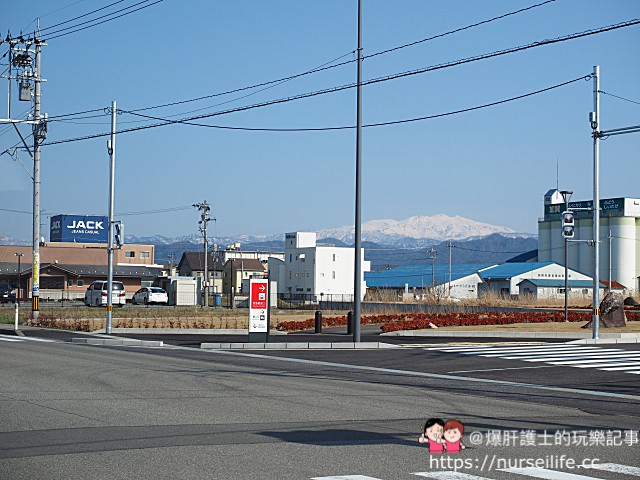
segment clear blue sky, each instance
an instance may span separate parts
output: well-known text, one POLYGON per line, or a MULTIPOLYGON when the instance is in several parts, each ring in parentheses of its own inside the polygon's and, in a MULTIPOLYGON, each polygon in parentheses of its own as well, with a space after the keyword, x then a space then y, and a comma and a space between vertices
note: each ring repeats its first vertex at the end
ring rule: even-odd
MULTIPOLYGON (((108 107, 114 98, 122 110, 133 110, 227 91, 304 72, 344 55, 343 61, 356 58, 357 0, 165 1, 102 25, 50 40, 43 51, 42 111, 52 116, 108 107)), ((593 100, 592 81, 581 82, 511 103, 449 117, 363 130, 363 221, 445 213, 535 233, 545 191, 556 186, 556 166, 559 162, 559 188, 575 191, 573 201, 592 198, 592 144, 588 119, 593 100)), ((307 132, 255 132, 172 125, 118 135, 115 216, 125 221, 127 234, 179 236, 197 233, 198 212, 189 205, 206 200, 213 205, 216 236, 309 230, 354 224, 355 130, 307 132), (117 215, 163 209, 175 211, 138 215, 117 215)), ((432 72, 363 87, 363 120, 365 124, 428 116, 506 99, 589 74, 597 63, 601 69, 601 90, 640 103, 640 25, 432 72)), ((362 66, 366 80, 640 18, 640 1, 558 0, 541 7, 431 41, 367 59, 362 66)), ((530 6, 543 0, 471 0, 363 0, 363 53, 369 55, 530 6)), ((41 162, 43 233, 48 235, 50 214, 108 214, 108 157, 105 138, 42 147, 41 162)), ((204 119, 199 122, 236 127, 297 128, 355 125, 355 88, 316 97, 204 119)), ((356 63, 299 78, 256 93, 252 90, 139 113, 178 118, 267 101, 355 82, 356 63)), ((22 166, 6 154, 0 157, 0 234, 30 240, 32 224, 30 212, 32 204, 32 182, 22 166)), ((640 133, 602 141, 601 197, 638 197, 640 133)), ((37 15, 43 29, 107 5, 112 1, 37 0, 29 3, 5 2, 0 17, 2 34, 33 31, 37 15)), ((48 142, 109 131, 110 119, 105 115, 49 123, 48 142)), ((600 120, 604 129, 640 125, 640 105, 603 94, 600 120)), ((0 125, 0 153, 19 142, 15 131, 0 125)), ((143 125, 149 121, 124 113, 118 116, 118 129, 143 125)), ((127 0, 96 14, 56 28, 67 26, 137 3, 127 0)), ((13 113, 24 113, 29 104, 14 102, 13 113)), ((0 94, 0 117, 6 117, 6 97, 0 94)), ((27 153, 20 158, 31 168, 27 153)))

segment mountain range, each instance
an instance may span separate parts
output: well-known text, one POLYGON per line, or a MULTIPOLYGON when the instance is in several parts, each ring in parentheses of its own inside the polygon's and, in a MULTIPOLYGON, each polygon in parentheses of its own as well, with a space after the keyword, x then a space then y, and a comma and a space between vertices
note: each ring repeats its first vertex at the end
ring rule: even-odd
MULTIPOLYGON (((494 234, 499 234, 511 238, 531 238, 537 235, 517 232, 509 228, 480 222, 458 216, 453 217, 442 214, 430 216, 413 216, 403 220, 386 219, 369 221, 362 224, 362 241, 367 241, 382 245, 403 248, 416 248, 431 246, 440 241, 481 238, 494 234)), ((231 236, 216 237, 214 241, 221 249, 228 244, 239 242, 243 245, 267 242, 284 242, 285 231, 276 235, 242 234, 231 236)), ((318 239, 334 239, 348 245, 354 243, 354 229, 353 225, 322 229, 316 231, 318 239)), ((202 237, 197 234, 187 236, 171 238, 158 235, 152 236, 129 237, 129 241, 158 245, 169 244, 179 242, 202 243, 202 237)))
MULTIPOLYGON (((365 258, 371 262, 372 271, 385 269, 403 265, 426 263, 447 263, 449 259, 449 240, 453 245, 451 251, 453 263, 499 263, 517 255, 537 248, 537 235, 517 232, 509 228, 480 222, 458 216, 453 217, 442 214, 430 216, 413 216, 403 220, 386 219, 369 221, 362 224, 362 245, 365 250, 365 258)), ((155 244, 155 263, 178 263, 184 251, 196 251, 202 247, 202 235, 195 234, 181 237, 151 236, 129 236, 125 239, 127 243, 155 244)), ((243 251, 283 251, 285 232, 275 235, 245 234, 210 239, 220 250, 239 242, 243 251)), ((354 226, 350 225, 317 230, 318 243, 333 244, 337 246, 354 246, 354 226)), ((29 243, 0 235, 0 243, 25 245, 29 243)))

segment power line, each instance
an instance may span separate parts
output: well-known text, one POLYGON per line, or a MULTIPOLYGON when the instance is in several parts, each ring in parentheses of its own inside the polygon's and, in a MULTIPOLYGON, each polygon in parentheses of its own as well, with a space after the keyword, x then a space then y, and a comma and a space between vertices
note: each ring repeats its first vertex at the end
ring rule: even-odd
POLYGON ((600 93, 616 98, 632 103, 640 105, 640 102, 628 99, 624 97, 619 96, 600 90, 600 93))
MULTIPOLYGON (((126 0, 119 0, 100 8, 84 14, 75 17, 48 27, 41 28, 41 32, 60 26, 85 17, 106 9, 117 4, 121 3, 126 0)), ((56 31, 51 33, 57 33, 56 31)), ((72 26, 68 28, 73 28, 72 26)), ((113 12, 116 13, 118 12, 113 12)))
MULTIPOLYGON (((356 59, 350 60, 333 65, 334 62, 348 55, 355 53, 354 50, 332 61, 315 69, 286 77, 228 91, 175 102, 132 110, 136 112, 193 102, 206 99, 270 85, 290 80, 311 74, 331 69, 353 63, 356 59)), ((535 8, 536 8, 556 0, 550 0, 537 4, 496 17, 449 31, 444 33, 423 39, 369 55, 363 56, 363 60, 432 40, 488 23, 535 8)))
MULTIPOLYGON (((185 100, 172 102, 154 106, 131 110, 131 112, 138 112, 189 103, 257 88, 282 83, 314 73, 344 65, 354 62, 356 60, 351 60, 333 65, 337 61, 346 56, 355 53, 351 51, 313 69, 301 73, 278 79, 226 91, 185 100)), ((556 0, 547 0, 547 1, 485 20, 440 34, 369 55, 362 58, 364 59, 373 57, 442 37, 488 23, 529 10, 536 8, 555 1, 556 0)), ((70 20, 42 29, 45 30, 58 26, 76 19, 81 18, 119 3, 125 0, 120 0, 100 9, 98 9, 70 20)), ((58 118, 75 115, 77 114, 66 114, 64 115, 50 116, 48 120, 53 120, 58 118)), ((77 113, 81 114, 95 112, 102 109, 97 109, 77 113)), ((96 115, 82 118, 97 118, 102 115, 96 115)), ((192 112, 183 112, 184 115, 192 112)))
POLYGON ((549 0, 498 16, 459 28, 443 33, 412 42, 364 56, 363 59, 371 58, 388 53, 419 44, 466 30, 501 19, 539 7, 549 3, 555 2, 555 0, 549 0))
MULTIPOLYGON (((549 87, 513 97, 472 107, 457 110, 444 113, 393 121, 375 123, 362 125, 364 127, 372 127, 385 126, 420 121, 448 116, 486 108, 518 100, 552 90, 558 88, 583 80, 589 80, 592 75, 586 75, 569 81, 554 85, 549 87)), ((186 121, 174 120, 144 115, 125 111, 123 112, 149 119, 164 121, 170 123, 177 123, 194 126, 221 129, 248 131, 290 132, 315 131, 327 131, 352 129, 356 126, 319 127, 315 128, 267 128, 235 127, 205 124, 186 121)))
MULTIPOLYGON (((496 57, 546 45, 558 43, 640 24, 640 20, 634 19, 629 21, 551 39, 544 40, 524 45, 458 60, 377 78, 362 82, 362 85, 369 85, 420 74, 496 57)), ((297 100, 354 88, 357 84, 352 83, 344 85, 260 103, 186 118, 179 120, 171 120, 122 130, 116 133, 126 133, 178 123, 182 123, 206 118, 278 104, 291 102, 297 100)), ((44 143, 43 145, 52 145, 98 138, 110 135, 110 133, 101 133, 44 143)))
MULTIPOLYGON (((108 18, 99 22, 80 28, 56 35, 47 39, 50 40, 58 38, 90 28, 115 20, 122 17, 139 11, 157 4, 162 2, 165 0, 157 0, 152 3, 147 4, 135 9, 121 14, 111 18, 108 18)), ((123 10, 126 10, 134 6, 142 4, 147 2, 150 0, 144 0, 136 4, 123 10)), ((70 28, 75 28, 73 27, 68 27, 59 31, 66 30, 70 28)), ((78 26, 89 22, 82 22, 81 24, 75 25, 78 26)), ((50 33, 56 33, 55 31, 50 33)), ((108 14, 108 16, 113 14, 108 14)))

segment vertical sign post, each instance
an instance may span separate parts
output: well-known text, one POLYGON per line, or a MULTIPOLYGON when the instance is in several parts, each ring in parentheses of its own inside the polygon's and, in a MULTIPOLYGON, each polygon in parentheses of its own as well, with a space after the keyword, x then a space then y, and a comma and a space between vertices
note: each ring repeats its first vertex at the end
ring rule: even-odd
POLYGON ((255 342, 266 343, 268 340, 268 279, 250 279, 249 306, 249 321, 248 330, 249 342, 255 342))

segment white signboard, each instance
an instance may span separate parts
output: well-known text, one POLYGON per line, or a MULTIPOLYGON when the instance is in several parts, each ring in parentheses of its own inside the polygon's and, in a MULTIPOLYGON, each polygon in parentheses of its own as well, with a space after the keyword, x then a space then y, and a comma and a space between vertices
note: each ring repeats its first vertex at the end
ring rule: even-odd
POLYGON ((251 279, 250 282, 249 309, 249 333, 256 332, 267 332, 268 300, 268 279, 251 279))

